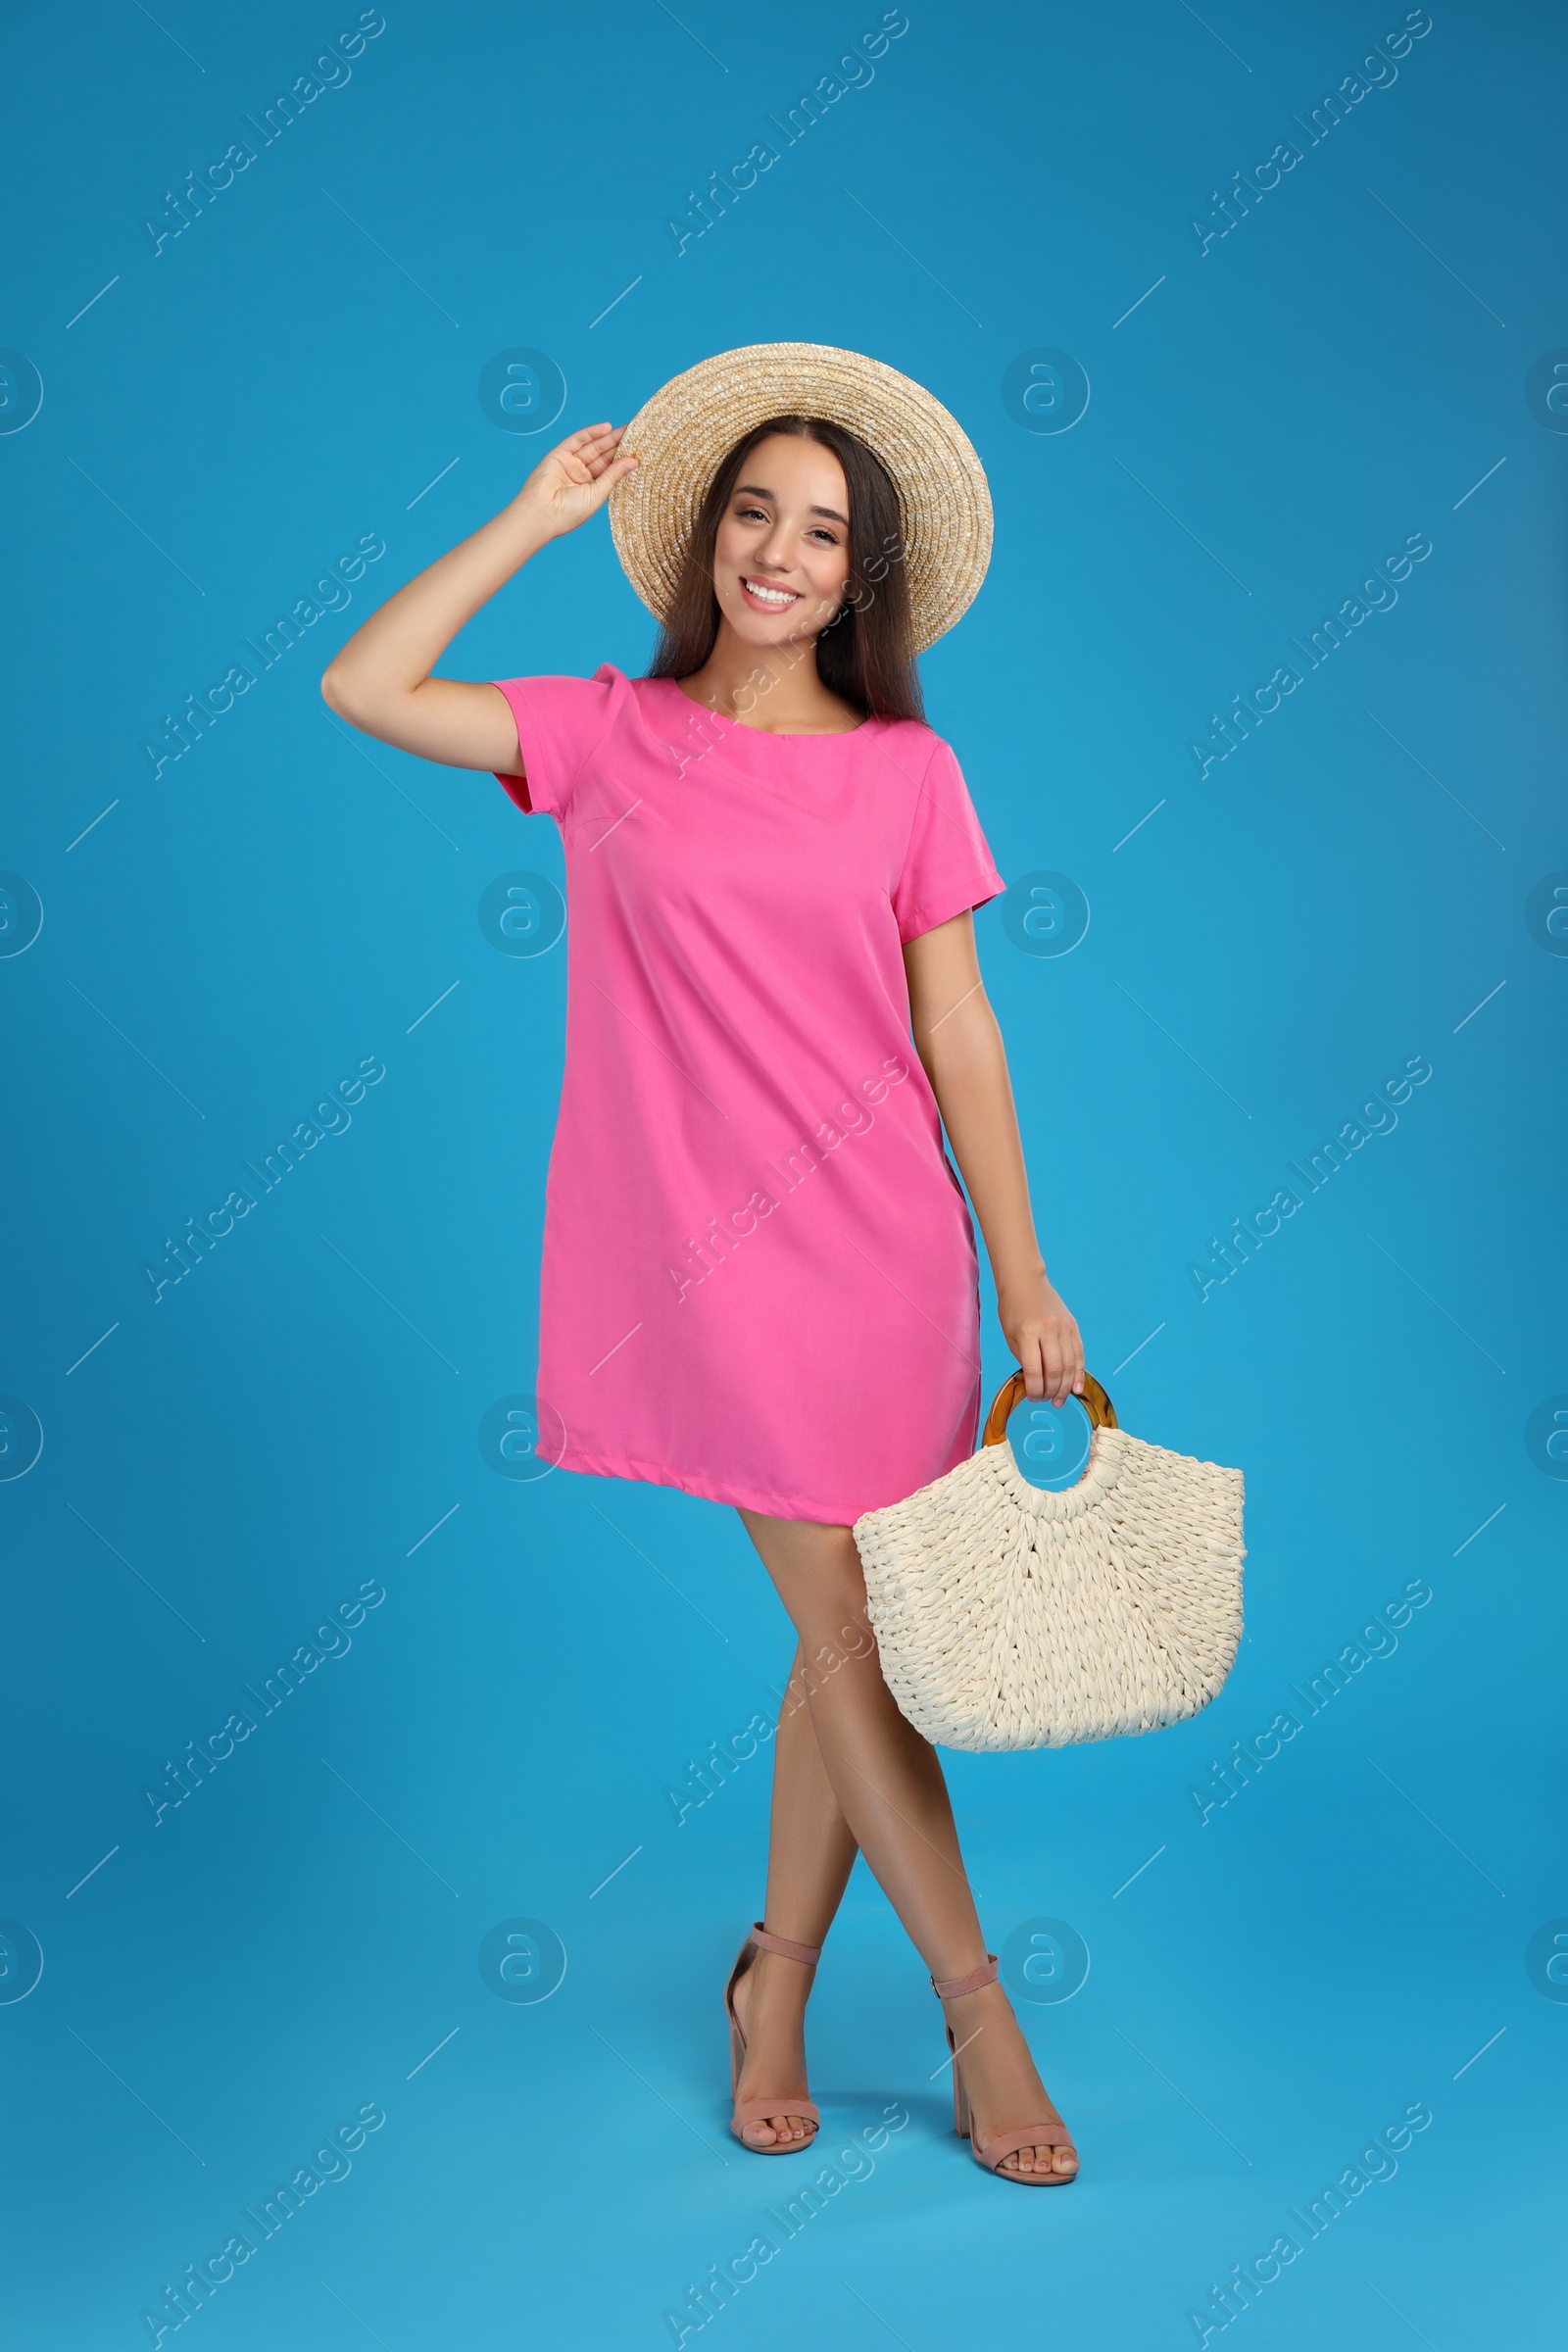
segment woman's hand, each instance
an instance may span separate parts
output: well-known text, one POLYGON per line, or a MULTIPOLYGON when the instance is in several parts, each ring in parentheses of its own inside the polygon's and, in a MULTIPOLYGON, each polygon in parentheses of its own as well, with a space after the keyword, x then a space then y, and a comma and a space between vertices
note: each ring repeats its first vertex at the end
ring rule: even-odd
POLYGON ((605 422, 575 432, 542 459, 522 485, 514 504, 527 512, 541 538, 552 538, 573 530, 600 509, 613 484, 636 466, 637 459, 615 457, 623 429, 605 422))
POLYGON ((998 1289, 999 1319, 1005 1339, 1024 1374, 1027 1396, 1034 1400, 1047 1399, 1059 1406, 1070 1394, 1082 1395, 1084 1383, 1084 1349, 1076 1321, 1042 1270, 1040 1276, 998 1289))

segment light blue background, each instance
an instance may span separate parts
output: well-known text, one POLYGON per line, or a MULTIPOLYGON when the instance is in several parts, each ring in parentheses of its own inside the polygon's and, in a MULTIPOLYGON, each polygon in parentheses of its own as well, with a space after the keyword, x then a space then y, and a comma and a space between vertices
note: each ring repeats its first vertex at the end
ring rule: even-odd
MULTIPOLYGON (((663 2319, 814 2167, 758 2164, 727 2138, 721 1977, 761 1897, 766 1751, 678 1825, 665 1788, 773 1702, 788 1634, 733 1513, 653 1487, 494 1476, 475 1441, 486 1408, 531 1387, 543 1182, 562 1067, 564 956, 498 954, 475 911, 498 874, 561 871, 559 840, 481 776, 425 765, 335 726, 317 690, 324 662, 372 606, 501 507, 545 445, 497 429, 475 393, 486 362, 519 344, 551 354, 569 387, 561 426, 628 415, 667 375, 725 346, 793 336, 864 349, 927 383, 972 434, 997 502, 996 556, 978 604, 923 665, 934 725, 956 744, 1003 872, 1070 875, 1093 916, 1070 956, 1020 953, 994 904, 977 925, 1011 1061, 1045 1250, 1128 1428, 1247 1473, 1249 1631, 1228 1688, 1200 1720, 1137 1741, 951 1763, 956 1802, 992 1946, 1043 1917, 1070 1924, 1093 1962, 1070 2002, 1019 2004, 1085 2171, 1049 2204, 982 2179, 949 2131, 939 2010, 875 1885, 858 1872, 824 1961, 809 2023, 824 2156, 900 2099, 911 2121, 701 2335, 719 2344, 1182 2346, 1189 2313, 1414 2101, 1434 2122, 1234 2326, 1246 2348, 1545 2345, 1563 2009, 1526 1974, 1526 1942, 1568 1904, 1546 1812, 1560 1745, 1562 1488, 1525 1450, 1530 1412, 1568 1386, 1561 1348, 1562 961, 1526 930, 1530 889, 1561 866, 1563 440, 1526 405, 1526 371, 1560 344, 1560 13, 1537 4, 1452 12, 1206 254, 1187 223, 1345 76, 1403 10, 909 5, 907 31, 705 237, 678 254, 665 224, 882 12, 641 4, 582 13, 397 0, 352 70, 157 256, 142 226, 358 14, 112 5, 9 19, 11 270, 0 336, 41 372, 43 409, 0 453, 12 519, 3 863, 41 896, 43 932, 0 972, 10 1056, 9 1301, 0 1383, 42 1420, 43 1456, 0 1496, 7 1563, 6 1912, 41 1941, 42 1982, 0 2015, 7 2090, 8 2340, 32 2349, 147 2343, 139 2316, 368 2101, 386 2124, 202 2312, 207 2348, 670 2343, 663 2319), (336 1135, 156 1305, 139 1269, 364 1056, 386 1071, 336 1135), (1431 1080, 1239 1274, 1200 1302, 1188 1266, 1412 1055, 1431 1080), (1186 746, 1414 532, 1434 552, 1253 736, 1202 781, 1186 746), (156 782, 140 746, 368 533, 387 548, 355 590, 156 782), (1200 1820, 1187 1792, 1414 1578, 1433 1598, 1231 1805, 1200 1820), (368 1579, 385 1601, 185 1803, 155 1825, 141 1792, 368 1579), (1002 405, 1003 371, 1037 346, 1072 353, 1092 394, 1070 432, 1025 432, 1002 405), (480 1939, 516 1917, 546 1922, 568 1963, 547 2003, 504 2002, 479 1978, 480 1939)), ((599 522, 546 553, 469 624, 441 667, 468 677, 644 663, 652 634, 599 522)), ((987 1381, 1009 1365, 987 1302, 987 1381)))

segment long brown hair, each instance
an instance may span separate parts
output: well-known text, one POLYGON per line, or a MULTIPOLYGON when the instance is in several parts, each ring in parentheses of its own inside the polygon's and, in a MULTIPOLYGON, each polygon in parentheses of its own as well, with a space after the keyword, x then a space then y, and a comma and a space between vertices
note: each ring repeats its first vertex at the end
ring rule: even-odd
POLYGON ((684 678, 702 667, 714 648, 720 617, 711 575, 717 531, 748 457, 766 437, 781 435, 813 441, 833 452, 843 470, 849 497, 850 571, 841 611, 815 639, 816 669, 823 686, 869 715, 923 720, 924 710, 913 651, 902 523, 896 488, 880 462, 859 438, 836 422, 803 416, 784 416, 760 424, 729 453, 710 487, 690 535, 675 596, 662 628, 648 676, 684 678))

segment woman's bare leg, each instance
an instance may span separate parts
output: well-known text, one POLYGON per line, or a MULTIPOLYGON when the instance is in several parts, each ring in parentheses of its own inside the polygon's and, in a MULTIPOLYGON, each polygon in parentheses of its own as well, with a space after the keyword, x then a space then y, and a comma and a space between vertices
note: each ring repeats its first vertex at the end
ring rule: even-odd
MULTIPOLYGON (((824 1769, 812 1725, 803 1672, 803 1654, 797 1646, 775 1732, 768 1868, 763 1923, 771 1933, 808 1945, 821 1944, 836 1913, 858 1850, 824 1769)), ((735 1990, 735 2005, 748 2045, 737 2097, 807 2095, 803 2015, 815 1973, 799 1962, 761 1950, 735 1990)), ((780 2116, 746 2127, 744 2136, 760 2145, 809 2137, 810 2125, 800 2117, 780 2116)))
MULTIPOLYGON (((743 1509, 740 1515, 799 1634, 811 1719, 822 1770, 852 1835, 934 1978, 945 1980, 968 1974, 985 1961, 985 1948, 937 1754, 901 1714, 883 1679, 865 1609, 864 1586, 858 1552, 848 1527, 771 1518, 743 1509)), ((963 2057, 964 2077, 979 2123, 976 2137, 984 2140, 1041 2119, 1045 2094, 1025 2040, 1000 1984, 943 2004, 963 2057)), ((1045 2146, 1006 2159, 1006 2169, 1074 2171, 1077 2161, 1068 2151, 1045 2146)))

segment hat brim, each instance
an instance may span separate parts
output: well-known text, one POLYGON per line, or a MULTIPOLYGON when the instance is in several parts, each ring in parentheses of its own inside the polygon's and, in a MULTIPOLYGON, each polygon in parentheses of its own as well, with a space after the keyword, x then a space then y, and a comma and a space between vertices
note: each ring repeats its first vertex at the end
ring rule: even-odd
POLYGON ((985 473, 970 442, 950 413, 921 385, 882 363, 852 351, 807 343, 768 343, 720 353, 667 381, 626 425, 618 454, 638 456, 639 466, 612 490, 608 509, 615 551, 640 600, 662 621, 671 608, 688 543, 702 503, 725 457, 752 429, 775 416, 804 415, 838 423, 859 437, 880 461, 895 485, 900 507, 914 653, 922 652, 961 616, 980 587, 992 553, 993 514, 985 473))

